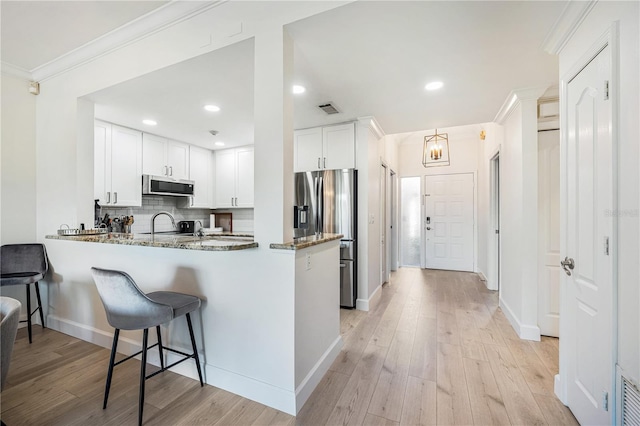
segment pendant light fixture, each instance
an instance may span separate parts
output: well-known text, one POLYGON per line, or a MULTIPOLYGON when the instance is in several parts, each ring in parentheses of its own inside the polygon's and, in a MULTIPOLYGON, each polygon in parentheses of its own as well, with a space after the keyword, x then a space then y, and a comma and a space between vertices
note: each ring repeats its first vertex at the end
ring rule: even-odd
POLYGON ((435 129, 435 134, 424 137, 423 154, 423 158, 422 163, 424 167, 442 166, 446 166, 450 165, 449 147, 448 138, 448 133, 438 133, 437 129, 435 129))

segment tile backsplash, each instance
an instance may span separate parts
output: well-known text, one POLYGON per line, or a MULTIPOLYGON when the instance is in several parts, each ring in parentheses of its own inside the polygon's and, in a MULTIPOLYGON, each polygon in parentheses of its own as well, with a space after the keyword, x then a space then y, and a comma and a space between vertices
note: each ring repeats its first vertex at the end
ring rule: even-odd
MULTIPOLYGON (((183 220, 200 220, 205 228, 213 227, 214 225, 210 223, 210 213, 225 212, 232 212, 233 228, 234 232, 254 232, 254 216, 253 209, 234 209, 230 210, 224 209, 188 209, 178 207, 185 201, 179 197, 163 196, 148 196, 146 195, 142 197, 142 207, 124 207, 120 208, 106 207, 101 208, 102 218, 107 212, 111 218, 123 216, 134 216, 134 222, 130 230, 134 233, 143 233, 151 231, 150 222, 152 216, 161 211, 166 211, 170 213, 174 216, 176 223, 183 220)), ((165 215, 161 215, 156 218, 155 225, 156 232, 171 231, 172 227, 170 219, 165 215)))
MULTIPOLYGON (((204 227, 209 227, 209 217, 210 209, 187 209, 177 207, 184 201, 178 197, 162 196, 142 196, 142 207, 126 207, 120 208, 106 207, 102 207, 102 218, 107 212, 110 217, 130 216, 134 215, 134 222, 131 228, 133 233, 141 233, 150 232, 150 220, 153 215, 161 211, 166 211, 170 213, 174 216, 176 223, 183 220, 200 220, 204 227)), ((171 220, 165 215, 162 215, 156 218, 155 225, 155 230, 159 232, 172 230, 171 220)))

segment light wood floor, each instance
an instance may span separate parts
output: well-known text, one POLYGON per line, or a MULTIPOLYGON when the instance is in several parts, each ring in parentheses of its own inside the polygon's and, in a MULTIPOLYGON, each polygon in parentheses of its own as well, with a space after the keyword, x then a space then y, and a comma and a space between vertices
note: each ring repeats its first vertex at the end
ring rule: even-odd
MULTIPOLYGON (((148 379, 145 406, 145 425, 195 424, 204 425, 320 425, 473 424, 564 425, 577 424, 570 411, 557 400, 553 393, 553 377, 558 371, 558 339, 545 338, 540 342, 528 342, 519 339, 498 307, 496 293, 487 291, 475 274, 403 268, 392 275, 391 282, 384 286, 380 304, 370 313, 342 310, 341 326, 344 340, 344 349, 296 418, 212 386, 200 387, 198 382, 170 372, 148 379)), ((54 331, 36 327, 32 346, 28 344, 25 328, 18 332, 7 388, 1 394, 2 420, 8 425, 115 425, 136 424, 139 362, 134 360, 115 368, 108 409, 101 408, 109 351, 54 331)))

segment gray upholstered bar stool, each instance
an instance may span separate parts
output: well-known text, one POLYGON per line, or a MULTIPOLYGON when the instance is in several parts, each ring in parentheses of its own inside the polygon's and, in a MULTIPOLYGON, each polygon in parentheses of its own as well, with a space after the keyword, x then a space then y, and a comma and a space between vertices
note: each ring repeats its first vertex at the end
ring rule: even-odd
POLYGON ((0 247, 0 286, 25 285, 26 289, 27 311, 27 318, 29 343, 32 343, 32 323, 31 319, 32 315, 39 311, 42 327, 46 329, 44 319, 38 282, 43 279, 48 270, 48 263, 44 244, 9 244, 0 247), (31 308, 30 285, 35 285, 38 306, 32 313, 31 308))
POLYGON ((140 379, 139 402, 139 415, 138 424, 142 425, 145 387, 145 380, 154 376, 186 360, 193 358, 196 364, 201 387, 203 383, 201 369, 190 314, 201 306, 201 301, 198 297, 181 293, 161 291, 146 294, 141 291, 130 276, 124 272, 112 270, 99 269, 94 267, 92 271, 93 277, 106 312, 108 322, 115 330, 106 383, 103 406, 104 410, 107 404, 113 371, 113 367, 142 353, 140 379), (188 354, 162 345, 160 325, 182 315, 186 316, 193 352, 188 354), (143 330, 142 350, 117 362, 114 362, 120 330, 139 330, 143 330), (158 345, 161 369, 147 376, 146 371, 147 350, 158 345), (169 350, 185 357, 165 368, 163 350, 169 350), (148 347, 148 330, 152 327, 156 328, 158 343, 148 347))

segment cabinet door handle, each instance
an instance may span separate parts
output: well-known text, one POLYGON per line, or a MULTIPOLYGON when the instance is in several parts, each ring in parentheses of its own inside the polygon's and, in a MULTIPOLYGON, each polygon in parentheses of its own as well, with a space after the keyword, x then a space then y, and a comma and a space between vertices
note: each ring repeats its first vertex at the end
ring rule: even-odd
POLYGON ((192 197, 194 196, 190 197, 191 201, 191 206, 195 205, 194 204, 194 197, 192 197))
POLYGON ((323 168, 327 169, 326 168, 326 157, 324 157, 323 160, 323 168))
POLYGON ((169 166, 169 176, 172 176, 172 166, 169 166))
POLYGON ((111 192, 107 192, 107 199, 106 203, 109 204, 111 201, 111 192))
POLYGON ((320 163, 320 157, 318 157, 318 159, 317 166, 319 170, 321 168, 320 163))
POLYGON ((238 206, 237 196, 235 199, 235 206, 238 206))
POLYGON ((231 197, 231 204, 233 207, 234 203, 234 199, 235 198, 231 197))
POLYGON ((168 168, 165 164, 165 166, 163 166, 163 175, 167 176, 168 174, 168 168))
POLYGON ((117 204, 117 192, 114 192, 114 204, 117 204))

